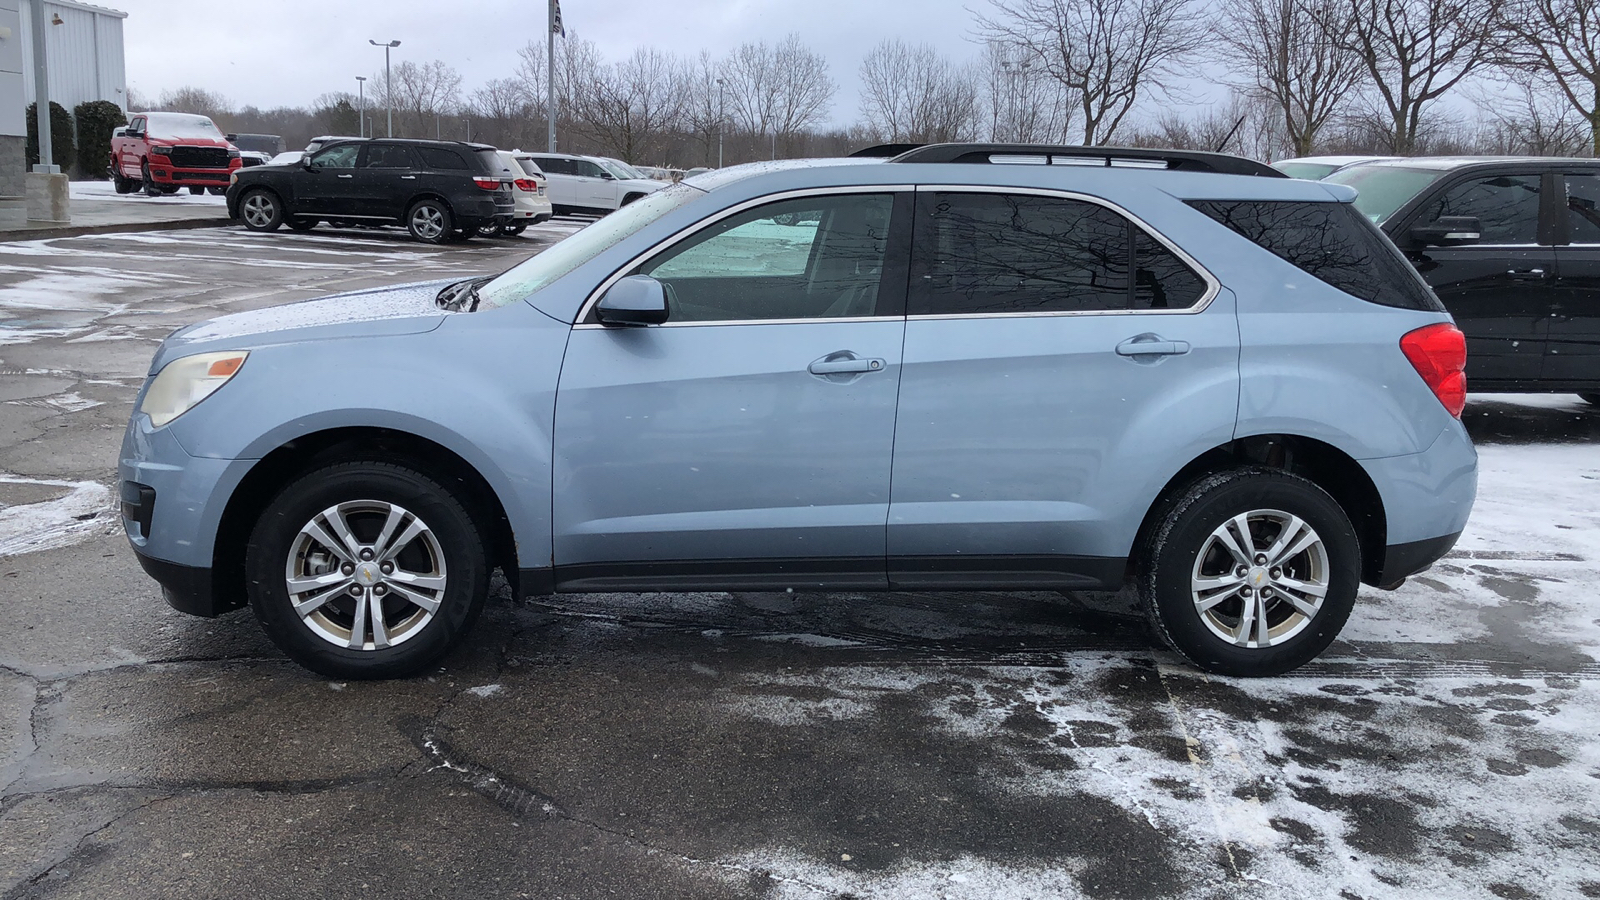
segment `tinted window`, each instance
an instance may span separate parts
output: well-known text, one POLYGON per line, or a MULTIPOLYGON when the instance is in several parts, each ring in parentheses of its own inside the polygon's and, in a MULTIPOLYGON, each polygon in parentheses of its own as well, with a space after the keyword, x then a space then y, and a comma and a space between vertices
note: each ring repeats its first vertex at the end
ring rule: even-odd
POLYGON ((1600 175, 1569 175, 1565 178, 1567 219, 1570 231, 1569 240, 1573 243, 1600 244, 1600 175))
POLYGON ((521 158, 517 160, 524 173, 530 176, 541 176, 545 174, 534 160, 526 158, 521 158))
POLYGON ((312 158, 312 163, 318 167, 333 168, 354 168, 362 145, 353 143, 332 146, 318 152, 312 158))
POLYGON ((1473 216, 1479 218, 1482 228, 1481 244, 1537 244, 1541 178, 1537 175, 1498 176, 1466 182, 1448 189, 1443 197, 1431 205, 1420 221, 1430 222, 1444 216, 1473 216))
POLYGON ((449 148, 434 147, 418 147, 417 149, 427 167, 436 169, 459 170, 466 170, 470 168, 459 152, 449 148))
POLYGON ((657 277, 669 287, 670 321, 704 322, 738 320, 873 316, 885 262, 894 198, 892 194, 858 194, 795 199, 765 205, 719 221, 639 267, 637 272, 657 277))
POLYGON ((912 315, 1124 310, 1131 308, 1181 308, 1193 305, 1204 294, 1204 282, 1182 261, 1119 214, 1098 205, 1082 201, 1029 195, 935 193, 919 195, 912 282, 916 289, 909 310, 912 315))
POLYGON ((1410 265, 1381 232, 1349 204, 1328 202, 1270 201, 1190 201, 1195 208, 1296 267, 1337 288, 1362 299, 1387 306, 1443 311, 1443 307, 1410 265))
POLYGON ((538 166, 547 174, 569 175, 574 173, 568 160, 554 157, 535 157, 538 166))
POLYGON ((597 164, 591 161, 585 160, 573 160, 571 163, 574 173, 581 176, 595 178, 602 178, 606 172, 597 164))
POLYGON ((409 150, 403 145, 372 144, 367 146, 367 153, 361 165, 365 168, 412 168, 413 162, 409 150))

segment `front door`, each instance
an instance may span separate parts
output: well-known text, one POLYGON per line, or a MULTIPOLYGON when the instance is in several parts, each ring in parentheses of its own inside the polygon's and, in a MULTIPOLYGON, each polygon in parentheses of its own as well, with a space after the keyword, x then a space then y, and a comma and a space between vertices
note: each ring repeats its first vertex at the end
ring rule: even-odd
POLYGON ((310 167, 297 173, 293 183, 295 198, 292 211, 300 215, 345 213, 359 201, 355 178, 357 162, 362 145, 358 143, 344 143, 330 146, 312 154, 310 167))
POLYGON ((588 160, 573 160, 572 164, 577 175, 575 179, 580 199, 576 201, 577 205, 593 209, 616 209, 619 205, 616 184, 598 164, 588 160))
POLYGON ((1141 507, 1170 473, 1161 470, 1170 457, 1195 446, 1188 458, 1231 439, 1237 411, 1239 340, 1233 300, 1162 242, 1107 206, 1059 195, 952 190, 918 192, 904 359, 897 418, 888 540, 891 587, 1089 588, 1120 584, 1141 507))
POLYGON ((1406 226, 1431 222, 1442 216, 1474 216, 1481 222, 1481 238, 1477 243, 1450 247, 1407 247, 1403 231, 1399 239, 1409 258, 1443 302, 1467 338, 1467 383, 1502 388, 1530 387, 1540 379, 1557 291, 1555 247, 1540 240, 1540 218, 1543 178, 1539 173, 1476 176, 1450 187, 1406 226))
POLYGON ((1573 383, 1586 392, 1600 389, 1600 174, 1569 174, 1564 176, 1566 231, 1565 244, 1557 248, 1558 286, 1558 304, 1550 325, 1550 339, 1543 370, 1544 378, 1549 381, 1573 383))
POLYGON ((834 585, 885 586, 885 533, 903 329, 904 241, 891 241, 891 226, 904 229, 910 198, 880 191, 785 199, 744 210, 706 226, 629 271, 659 278, 668 291, 670 318, 665 325, 639 328, 603 328, 588 313, 573 330, 563 365, 556 408, 553 525, 557 584, 569 589, 637 586, 716 589, 834 585))

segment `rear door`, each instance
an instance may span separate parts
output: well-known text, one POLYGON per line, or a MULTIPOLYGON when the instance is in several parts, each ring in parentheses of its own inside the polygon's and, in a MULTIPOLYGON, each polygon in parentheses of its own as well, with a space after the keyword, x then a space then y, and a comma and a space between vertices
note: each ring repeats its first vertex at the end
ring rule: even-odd
POLYGON ((888 541, 890 586, 1086 588, 1120 583, 1136 523, 1145 511, 1125 498, 1142 493, 1176 448, 1196 441, 1212 447, 1231 439, 1237 411, 1239 339, 1232 298, 1181 253, 1113 208, 1090 198, 1051 193, 953 188, 918 190, 902 379, 896 429, 888 541), (1146 440, 1154 422, 1162 422, 1159 441, 1146 440), (1204 423, 1199 434, 1184 431, 1193 422, 1204 423))
POLYGON ((418 178, 419 163, 410 147, 403 144, 372 142, 363 146, 354 180, 356 196, 349 213, 372 217, 399 218, 418 178))
POLYGON ((1557 307, 1550 325, 1549 347, 1544 362, 1543 377, 1550 382, 1579 383, 1574 389, 1593 390, 1600 386, 1600 173, 1567 173, 1562 176, 1561 211, 1564 227, 1563 244, 1557 248, 1557 307))
POLYGON ((579 200, 578 180, 574 173, 571 160, 562 157, 548 156, 534 156, 536 163, 546 174, 548 181, 547 187, 549 198, 554 205, 565 207, 580 206, 585 205, 579 200))
POLYGON ((1502 389, 1534 384, 1541 380, 1551 320, 1557 300, 1556 251, 1549 238, 1541 240, 1541 210, 1545 193, 1544 175, 1536 171, 1510 171, 1498 174, 1472 174, 1449 185, 1396 231, 1397 242, 1445 305, 1468 340, 1467 380, 1502 389), (1453 247, 1426 247, 1410 242, 1406 235, 1413 225, 1430 223, 1442 216, 1474 216, 1483 228, 1479 242, 1453 247))

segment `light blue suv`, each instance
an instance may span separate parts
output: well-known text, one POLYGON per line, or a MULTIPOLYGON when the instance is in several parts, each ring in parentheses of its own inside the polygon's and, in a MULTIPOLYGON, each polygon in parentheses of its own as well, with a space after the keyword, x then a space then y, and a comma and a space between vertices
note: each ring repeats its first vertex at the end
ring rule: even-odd
POLYGON ((1252 161, 1206 153, 993 145, 930 145, 895 157, 749 165, 699 176, 635 202, 498 276, 462 282, 414 284, 227 316, 178 330, 158 350, 120 451, 122 513, 134 550, 176 609, 209 617, 250 604, 270 638, 305 667, 339 678, 404 676, 435 662, 473 625, 497 566, 524 596, 561 591, 1138 589, 1158 635, 1203 669, 1242 676, 1286 672, 1327 648, 1353 610, 1359 582, 1391 588, 1449 551, 1467 520, 1476 489, 1476 454, 1462 425, 1464 344, 1446 312, 1403 258, 1351 205, 1351 188, 1289 179, 1252 161))

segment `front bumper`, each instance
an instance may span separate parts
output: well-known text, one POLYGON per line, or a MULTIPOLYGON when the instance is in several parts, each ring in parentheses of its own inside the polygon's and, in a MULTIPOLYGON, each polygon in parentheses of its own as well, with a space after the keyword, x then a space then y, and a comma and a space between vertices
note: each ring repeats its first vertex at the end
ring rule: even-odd
POLYGON ((233 173, 238 167, 223 169, 176 169, 151 165, 150 170, 151 180, 158 184, 170 184, 182 186, 227 186, 233 173))
POLYGON ((212 567, 193 567, 161 560, 136 552, 136 556, 142 568, 161 586, 164 598, 169 605, 183 613, 210 618, 245 606, 244 597, 231 598, 223 604, 217 601, 212 567))

